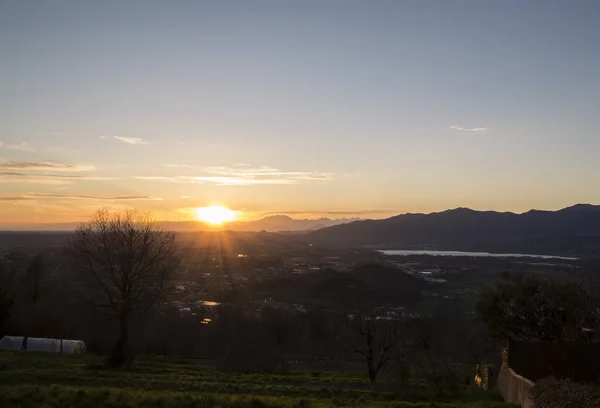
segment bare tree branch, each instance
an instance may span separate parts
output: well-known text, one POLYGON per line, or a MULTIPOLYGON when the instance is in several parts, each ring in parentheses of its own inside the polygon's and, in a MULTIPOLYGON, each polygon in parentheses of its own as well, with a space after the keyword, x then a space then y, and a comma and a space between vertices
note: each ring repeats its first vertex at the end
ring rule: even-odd
POLYGON ((149 215, 133 211, 127 211, 120 213, 111 213, 106 210, 101 210, 95 214, 89 222, 81 224, 77 229, 70 245, 70 250, 84 272, 92 278, 92 288, 86 288, 86 302, 96 308, 110 312, 114 317, 119 319, 121 326, 121 336, 115 347, 112 357, 116 366, 122 364, 128 333, 128 325, 131 318, 142 314, 154 306, 156 302, 164 292, 166 285, 179 265, 179 259, 174 234, 159 230, 149 215))

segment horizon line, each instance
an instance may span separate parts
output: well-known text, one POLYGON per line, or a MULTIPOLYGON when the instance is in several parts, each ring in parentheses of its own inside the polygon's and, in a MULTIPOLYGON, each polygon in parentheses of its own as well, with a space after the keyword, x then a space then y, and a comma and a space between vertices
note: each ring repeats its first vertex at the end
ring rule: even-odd
MULTIPOLYGON (((582 203, 577 203, 572 205, 555 209, 531 209, 522 212, 474 209, 466 207, 459 207, 438 211, 433 211, 428 213, 414 212, 395 213, 392 211, 388 212, 393 215, 381 218, 369 218, 353 217, 331 218, 327 217, 313 218, 294 218, 284 212, 266 216, 251 220, 237 220, 217 225, 212 225, 208 223, 197 220, 155 220, 157 224, 166 223, 174 223, 178 224, 189 223, 194 223, 208 228, 200 231, 227 231, 226 225, 239 224, 245 224, 255 222, 259 222, 271 217, 280 216, 285 216, 289 218, 293 221, 318 221, 322 219, 327 219, 333 221, 347 220, 356 221, 367 221, 384 220, 404 215, 429 215, 461 210, 466 210, 476 212, 488 212, 502 214, 507 214, 522 215, 533 211, 546 212, 557 212, 576 207, 600 207, 600 204, 582 203)), ((10 229, 11 226, 19 226, 23 228, 38 226, 53 226, 70 225, 74 227, 87 221, 40 222, 17 222, 7 221, 5 222, 0 222, 0 232, 66 232, 73 231, 75 228, 39 230, 31 229, 10 229)), ((251 229, 246 232, 252 232, 251 229)), ((296 230, 300 232, 305 230, 296 230)))

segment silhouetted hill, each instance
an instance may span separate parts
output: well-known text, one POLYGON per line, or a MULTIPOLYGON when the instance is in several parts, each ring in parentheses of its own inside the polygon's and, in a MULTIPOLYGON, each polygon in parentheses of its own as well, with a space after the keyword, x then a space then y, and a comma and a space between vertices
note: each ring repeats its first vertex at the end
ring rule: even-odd
POLYGON ((307 236, 312 242, 323 245, 342 247, 367 246, 394 249, 427 249, 450 250, 568 254, 591 254, 600 253, 600 206, 580 204, 557 211, 546 211, 532 210, 522 214, 518 214, 507 212, 479 211, 463 208, 428 214, 404 214, 381 220, 366 220, 325 228, 311 233, 307 236))
POLYGON ((308 300, 324 303, 334 303, 358 308, 370 304, 399 304, 410 305, 422 299, 421 291, 426 284, 422 279, 403 273, 398 269, 376 264, 367 264, 359 267, 349 272, 340 272, 333 270, 329 270, 268 280, 259 283, 255 289, 264 295, 280 301, 291 302, 302 302, 308 300))
POLYGON ((224 228, 235 231, 259 231, 264 230, 269 232, 290 231, 308 231, 341 224, 353 221, 356 219, 336 219, 322 218, 314 220, 306 219, 294 219, 285 215, 274 215, 263 218, 259 220, 242 222, 244 221, 228 223, 224 228))

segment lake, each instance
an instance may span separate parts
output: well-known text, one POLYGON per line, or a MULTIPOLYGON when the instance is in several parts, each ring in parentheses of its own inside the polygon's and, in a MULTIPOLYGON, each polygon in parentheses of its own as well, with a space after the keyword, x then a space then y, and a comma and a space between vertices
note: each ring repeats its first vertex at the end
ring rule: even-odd
POLYGON ((485 257, 508 258, 528 258, 551 259, 576 260, 579 258, 557 256, 549 255, 527 254, 501 253, 475 252, 451 251, 414 250, 380 250, 379 252, 385 255, 394 256, 426 255, 437 256, 453 256, 476 257, 485 257))

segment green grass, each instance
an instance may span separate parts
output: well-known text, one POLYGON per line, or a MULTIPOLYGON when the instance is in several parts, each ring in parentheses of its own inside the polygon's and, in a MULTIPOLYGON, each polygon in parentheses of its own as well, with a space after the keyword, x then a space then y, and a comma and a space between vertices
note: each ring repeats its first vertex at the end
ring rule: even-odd
POLYGON ((89 407, 170 407, 174 408, 193 407, 273 407, 382 407, 415 408, 435 407, 442 408, 496 408, 507 407, 495 394, 467 387, 458 387, 449 395, 436 397, 423 385, 415 385, 401 391, 398 387, 382 386, 377 389, 370 387, 361 376, 349 373, 325 373, 315 376, 311 373, 293 373, 281 375, 237 373, 156 358, 147 358, 137 361, 131 370, 114 371, 101 369, 102 359, 94 356, 66 356, 27 352, 0 352, 0 406, 4 408, 89 407))

